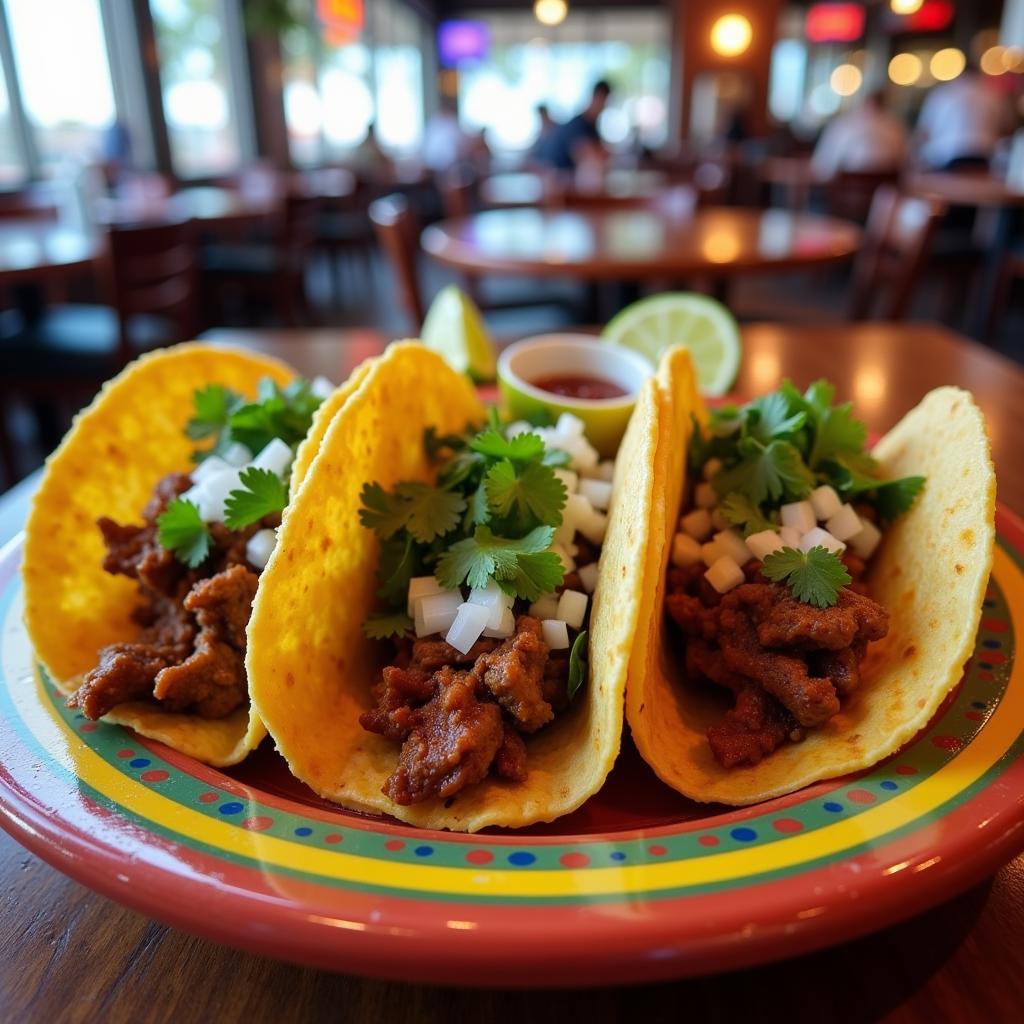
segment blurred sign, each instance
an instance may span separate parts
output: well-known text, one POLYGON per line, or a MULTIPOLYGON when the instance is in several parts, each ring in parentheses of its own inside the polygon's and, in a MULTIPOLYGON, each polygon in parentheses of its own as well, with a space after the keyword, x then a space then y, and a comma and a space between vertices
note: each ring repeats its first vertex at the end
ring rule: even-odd
POLYGON ((343 45, 357 41, 360 37, 365 24, 364 0, 317 0, 317 15, 323 27, 326 42, 333 45, 343 45))
POLYGON ((947 29, 954 19, 954 4, 949 0, 925 0, 921 7, 910 15, 896 15, 890 11, 885 13, 884 27, 889 34, 936 32, 947 29))
POLYGON ((466 60, 485 60, 488 54, 490 42, 488 27, 484 22, 469 20, 451 20, 442 22, 438 27, 437 39, 439 59, 442 66, 453 67, 466 60))
POLYGON ((816 43, 853 42, 859 40, 863 33, 865 21, 865 9, 857 3, 818 3, 810 6, 807 11, 805 22, 805 35, 808 40, 816 43))

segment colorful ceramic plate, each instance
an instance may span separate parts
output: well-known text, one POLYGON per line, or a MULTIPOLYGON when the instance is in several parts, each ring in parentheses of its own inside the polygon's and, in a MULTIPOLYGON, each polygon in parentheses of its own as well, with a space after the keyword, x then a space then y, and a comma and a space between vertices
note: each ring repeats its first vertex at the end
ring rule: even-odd
POLYGON ((340 971, 413 980, 497 986, 599 984, 649 980, 730 968, 795 954, 876 929, 940 901, 980 879, 1024 847, 1024 668, 1015 663, 1015 635, 1024 629, 1024 523, 1001 509, 996 560, 974 656, 961 684, 929 727, 895 758, 858 777, 823 783, 792 796, 741 811, 697 807, 661 785, 628 748, 604 790, 578 812, 548 826, 510 833, 464 836, 418 831, 384 819, 345 813, 323 803, 293 780, 269 744, 231 772, 214 771, 114 726, 89 722, 66 708, 38 671, 21 621, 18 541, 0 554, 0 823, 28 848, 89 887, 174 926, 257 952, 340 971))

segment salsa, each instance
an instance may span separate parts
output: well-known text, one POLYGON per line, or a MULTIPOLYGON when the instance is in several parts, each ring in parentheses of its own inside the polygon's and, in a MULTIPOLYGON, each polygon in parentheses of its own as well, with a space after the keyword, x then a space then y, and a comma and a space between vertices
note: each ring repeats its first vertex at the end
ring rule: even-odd
POLYGON ((587 400, 611 399, 625 396, 628 392, 619 385, 602 378, 586 375, 560 375, 541 378, 531 382, 535 387, 556 395, 587 400))

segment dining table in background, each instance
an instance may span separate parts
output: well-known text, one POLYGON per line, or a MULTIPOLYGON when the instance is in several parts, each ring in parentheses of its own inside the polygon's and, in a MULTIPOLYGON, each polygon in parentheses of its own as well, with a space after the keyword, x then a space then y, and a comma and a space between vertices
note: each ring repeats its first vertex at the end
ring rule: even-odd
MULTIPOLYGON (((235 951, 146 919, 78 885, 0 834, 0 885, 4 927, 0 933, 0 1012, 10 1021, 176 1020, 316 1020, 343 1017, 354 1024, 398 1020, 562 1021, 568 1017, 591 1022, 680 1020, 885 1021, 895 1024, 1016 1020, 1024 1001, 1024 856, 970 889, 900 924, 829 949, 733 973, 655 985, 560 992, 453 990, 336 975, 235 951)), ((750 396, 773 388, 786 376, 802 386, 823 375, 835 382, 840 400, 851 399, 872 432, 883 432, 932 387, 953 382, 973 391, 988 420, 1002 503, 1024 510, 1024 466, 1019 457, 1019 440, 1024 430, 1024 370, 940 326, 876 323, 822 327, 760 324, 743 328, 744 358, 735 392, 750 396)), ((381 350, 386 340, 373 329, 212 331, 205 337, 217 343, 245 344, 288 360, 306 375, 324 374, 339 382, 360 360, 381 350)), ((0 498, 0 544, 22 527, 37 474, 0 498)), ((410 940, 403 955, 416 957, 415 939, 410 940)), ((544 929, 544 909, 537 909, 537 931, 544 929)), ((530 980, 510 976, 510 989, 530 980)))
POLYGON ((130 226, 183 221, 195 221, 200 230, 230 229, 257 222, 275 214, 281 209, 281 197, 269 191, 256 193, 218 186, 193 186, 163 196, 151 195, 116 197, 101 197, 94 204, 93 215, 98 225, 130 226))
POLYGON ((593 182, 567 181, 555 171, 523 171, 501 172, 485 178, 479 183, 479 199, 486 207, 505 208, 547 206, 558 208, 576 200, 590 204, 612 207, 633 205, 656 198, 669 182, 666 173, 652 170, 612 169, 593 182))
POLYGON ((44 288, 55 283, 61 283, 71 276, 92 272, 103 250, 102 233, 69 227, 56 221, 40 219, 0 219, 0 286, 28 283, 37 284, 44 288))

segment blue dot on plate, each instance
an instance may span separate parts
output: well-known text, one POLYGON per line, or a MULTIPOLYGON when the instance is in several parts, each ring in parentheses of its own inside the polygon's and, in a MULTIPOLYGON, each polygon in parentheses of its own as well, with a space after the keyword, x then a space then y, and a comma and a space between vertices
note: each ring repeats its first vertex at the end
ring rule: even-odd
POLYGON ((749 842, 757 839, 757 833, 754 829, 746 827, 738 827, 731 830, 730 834, 733 839, 740 842, 749 842))
POLYGON ((427 845, 422 845, 415 848, 414 852, 417 857, 426 857, 431 856, 434 852, 434 848, 427 845))
POLYGON ((880 783, 880 788, 890 791, 898 790, 898 785, 895 781, 889 780, 885 780, 880 783))
POLYGON ((997 649, 1002 646, 1002 642, 994 639, 984 640, 982 645, 989 649, 997 649))
POLYGON ((151 764, 151 760, 147 758, 136 758, 129 761, 130 768, 143 768, 147 767, 151 764))
POLYGON ((311 835, 314 829, 304 826, 303 827, 299 827, 294 830, 294 834, 301 837, 305 837, 311 835))
POLYGON ((833 813, 837 813, 843 811, 843 804, 836 802, 830 801, 823 804, 823 806, 826 811, 833 813))
POLYGON ((983 607, 990 608, 995 607, 996 603, 995 599, 986 599, 983 603, 983 607))
POLYGON ((980 669, 987 671, 994 669, 992 663, 981 661, 978 664, 980 669))
POLYGON ((518 866, 527 866, 535 862, 536 856, 530 852, 524 851, 517 851, 508 856, 509 863, 518 866))
POLYGON ((972 707, 976 709, 982 710, 986 709, 988 705, 984 702, 980 701, 973 701, 971 704, 972 707))
POLYGON ((622 861, 626 859, 626 854, 621 851, 614 851, 609 854, 611 860, 618 861, 622 861))
POLYGON ((234 801, 221 804, 218 809, 222 815, 231 815, 239 813, 244 809, 244 805, 241 802, 234 801))

